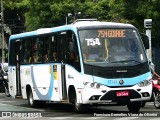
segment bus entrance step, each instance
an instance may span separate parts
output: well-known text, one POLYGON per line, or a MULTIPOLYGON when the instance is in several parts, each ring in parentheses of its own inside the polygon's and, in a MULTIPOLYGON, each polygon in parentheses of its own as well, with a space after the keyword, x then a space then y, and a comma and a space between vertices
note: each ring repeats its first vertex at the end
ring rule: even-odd
POLYGON ((68 103, 68 100, 61 100, 62 103, 68 103))
POLYGON ((15 96, 16 99, 22 99, 22 96, 15 96))

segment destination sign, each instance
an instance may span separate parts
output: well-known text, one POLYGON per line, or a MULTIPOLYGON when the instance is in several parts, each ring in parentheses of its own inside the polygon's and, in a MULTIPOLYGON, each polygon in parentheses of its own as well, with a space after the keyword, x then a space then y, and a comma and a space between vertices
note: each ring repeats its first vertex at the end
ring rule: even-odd
POLYGON ((104 38, 118 37, 125 37, 125 30, 115 30, 111 29, 113 30, 98 30, 98 37, 101 38, 99 37, 104 38))

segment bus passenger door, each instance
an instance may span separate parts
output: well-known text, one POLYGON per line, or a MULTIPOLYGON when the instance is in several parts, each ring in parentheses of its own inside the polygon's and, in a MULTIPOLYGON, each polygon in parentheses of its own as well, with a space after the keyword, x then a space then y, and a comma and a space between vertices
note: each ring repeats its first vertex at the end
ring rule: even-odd
POLYGON ((13 58, 15 62, 14 63, 14 64, 11 69, 12 73, 13 77, 12 75, 13 79, 12 77, 13 83, 13 92, 15 93, 15 97, 20 97, 21 95, 21 89, 20 74, 20 40, 16 40, 14 43, 14 53, 13 58))
POLYGON ((59 60, 61 63, 61 79, 59 79, 59 83, 60 91, 61 100, 67 100, 67 87, 66 83, 65 68, 65 60, 66 54, 65 56, 66 49, 65 44, 66 46, 65 39, 65 34, 66 36, 65 32, 61 32, 59 36, 59 40, 60 39, 58 46, 59 44, 58 54, 59 52, 58 56, 59 60))
POLYGON ((65 69, 65 65, 62 61, 61 66, 61 78, 62 92, 62 100, 66 100, 67 98, 67 91, 66 82, 65 69))
POLYGON ((59 82, 61 86, 61 92, 62 100, 67 100, 68 98, 67 92, 68 88, 67 88, 69 85, 72 79, 73 81, 74 79, 74 75, 75 77, 74 71, 76 74, 75 70, 80 71, 80 64, 79 59, 78 48, 75 35, 73 31, 69 30, 65 32, 60 32, 64 34, 60 34, 59 37, 59 43, 58 56, 59 54, 58 58, 61 63, 61 78, 59 82))

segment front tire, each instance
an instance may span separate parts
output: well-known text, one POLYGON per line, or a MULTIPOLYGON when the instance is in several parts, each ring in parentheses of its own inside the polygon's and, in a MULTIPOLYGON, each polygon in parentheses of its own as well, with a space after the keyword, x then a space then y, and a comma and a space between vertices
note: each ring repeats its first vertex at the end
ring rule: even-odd
POLYGON ((83 113, 87 111, 89 106, 84 104, 82 104, 77 102, 77 98, 76 97, 74 105, 75 107, 75 111, 79 113, 83 113))
POLYGON ((87 111, 87 110, 89 106, 84 104, 82 104, 78 102, 76 92, 74 87, 70 87, 69 92, 69 102, 73 104, 74 106, 75 111, 78 113, 82 113, 86 111, 87 111))
POLYGON ((154 104, 154 105, 156 109, 160 109, 160 93, 157 93, 155 97, 154 104))
POLYGON ((141 101, 136 101, 138 102, 131 102, 127 104, 128 110, 131 112, 139 112, 139 111, 141 107, 141 101))
POLYGON ((145 102, 147 101, 142 101, 141 104, 142 109, 145 105, 147 103, 145 102))

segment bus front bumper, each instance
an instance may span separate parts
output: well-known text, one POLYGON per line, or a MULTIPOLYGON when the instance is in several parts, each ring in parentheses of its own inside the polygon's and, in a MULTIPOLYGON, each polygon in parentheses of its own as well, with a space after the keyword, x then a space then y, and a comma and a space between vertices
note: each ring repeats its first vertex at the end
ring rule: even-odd
POLYGON ((127 104, 128 102, 141 101, 146 101, 151 99, 152 89, 152 85, 149 85, 144 87, 140 87, 137 85, 131 87, 127 87, 113 88, 105 87, 102 89, 98 89, 86 87, 85 88, 81 90, 81 95, 83 105, 84 104, 127 104))

